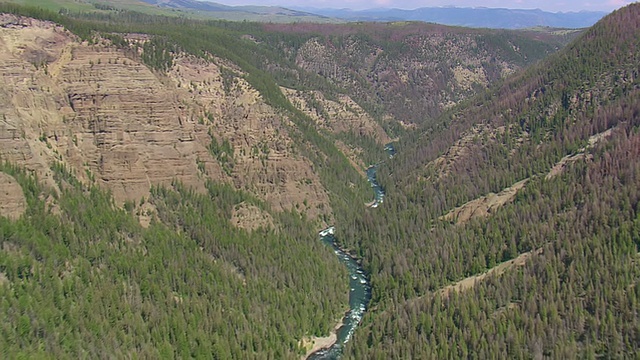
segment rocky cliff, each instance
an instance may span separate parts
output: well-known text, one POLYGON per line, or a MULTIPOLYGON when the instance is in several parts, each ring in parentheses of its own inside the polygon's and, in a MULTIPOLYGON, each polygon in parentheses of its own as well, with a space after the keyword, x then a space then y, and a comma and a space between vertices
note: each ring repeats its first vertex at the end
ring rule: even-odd
MULTIPOLYGON (((120 49, 101 39, 92 43, 82 42, 63 28, 53 23, 4 14, 0 20, 0 66, 3 78, 1 86, 0 155, 5 159, 27 166, 46 179, 51 179, 50 165, 55 161, 64 162, 82 181, 95 181, 111 190, 117 202, 135 201, 147 196, 151 185, 168 185, 175 179, 203 192, 207 179, 231 183, 260 197, 279 210, 297 208, 312 217, 329 213, 328 198, 309 160, 298 154, 286 126, 288 119, 265 103, 258 92, 243 79, 241 72, 230 63, 214 58, 208 61, 180 54, 166 75, 151 71, 134 53, 120 49), (224 154, 219 144, 228 144, 224 154)), ((145 42, 145 36, 133 35, 126 37, 131 42, 145 42)))
POLYGON ((27 204, 21 187, 13 177, 0 171, 0 215, 8 218, 14 220, 20 217, 25 211, 27 204))

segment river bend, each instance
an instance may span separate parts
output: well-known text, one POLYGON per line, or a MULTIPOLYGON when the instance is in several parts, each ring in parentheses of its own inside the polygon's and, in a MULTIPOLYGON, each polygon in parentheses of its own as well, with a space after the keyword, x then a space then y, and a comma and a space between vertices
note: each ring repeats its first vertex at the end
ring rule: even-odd
MULTIPOLYGON (((350 278, 350 285, 349 302, 350 308, 342 320, 342 324, 337 333, 337 340, 331 347, 319 350, 310 355, 307 359, 316 360, 328 360, 339 359, 346 344, 350 341, 366 310, 371 299, 371 286, 368 278, 363 269, 356 259, 342 249, 336 244, 335 231, 335 227, 330 227, 319 232, 320 237, 322 241, 333 248, 334 252, 339 259, 347 268, 350 278)), ((376 177, 377 165, 372 165, 367 170, 367 177, 375 194, 375 198, 370 207, 377 207, 384 202, 384 190, 377 182, 376 177)), ((395 154, 395 149, 392 144, 386 144, 385 149, 391 159, 395 154)))

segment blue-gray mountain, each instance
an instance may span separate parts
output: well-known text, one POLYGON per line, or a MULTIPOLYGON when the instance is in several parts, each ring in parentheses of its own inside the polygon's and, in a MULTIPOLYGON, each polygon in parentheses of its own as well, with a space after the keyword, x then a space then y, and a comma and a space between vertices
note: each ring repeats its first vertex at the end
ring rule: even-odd
POLYGON ((584 11, 578 12, 556 13, 539 10, 492 8, 427 7, 410 10, 382 8, 365 10, 337 9, 306 7, 287 8, 275 6, 250 5, 244 6, 231 6, 209 1, 187 0, 142 0, 146 3, 163 8, 190 11, 197 11, 203 15, 230 20, 249 20, 271 22, 333 22, 356 21, 377 21, 381 22, 402 21, 419 21, 458 26, 486 28, 518 29, 536 27, 584 28, 592 25, 605 16, 606 12, 590 12, 584 11))
POLYGON ((557 13, 548 12, 537 9, 533 10, 497 8, 468 8, 446 7, 426 7, 413 10, 393 9, 376 9, 364 10, 300 8, 302 10, 324 16, 351 21, 422 21, 457 26, 493 28, 517 29, 541 26, 571 28, 583 28, 593 25, 607 13, 602 12, 589 12, 583 11, 579 12, 557 13))

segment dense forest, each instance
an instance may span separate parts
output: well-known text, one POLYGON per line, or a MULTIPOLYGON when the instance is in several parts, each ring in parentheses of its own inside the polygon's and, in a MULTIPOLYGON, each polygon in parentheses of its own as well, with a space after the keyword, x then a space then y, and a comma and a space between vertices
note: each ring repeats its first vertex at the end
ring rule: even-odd
POLYGON ((3 321, 0 347, 6 357, 100 357, 104 355, 161 358, 179 357, 230 358, 294 358, 299 355, 299 339, 308 334, 325 335, 335 324, 335 319, 327 318, 326 313, 341 313, 348 289, 335 285, 347 276, 331 252, 322 251, 322 245, 298 214, 279 213, 279 229, 258 229, 250 233, 234 228, 229 221, 231 207, 245 201, 264 207, 259 201, 225 186, 209 184, 209 195, 198 195, 178 184, 171 188, 156 188, 148 200, 158 207, 160 220, 144 230, 129 212, 115 207, 110 194, 93 186, 86 188, 61 164, 52 168, 63 190, 60 194, 44 189, 33 176, 5 162, 1 170, 17 179, 24 190, 28 203, 27 213, 16 222, 0 217, 2 245, 0 268, 5 282, 0 288, 3 321), (51 198, 57 198, 55 210, 51 198))
MULTIPOLYGON (((121 10, 79 13, 63 9, 58 12, 0 2, 0 11, 56 22, 89 44, 108 41, 161 75, 171 69, 178 54, 228 60, 269 106, 288 119, 296 151, 311 162, 329 196, 340 245, 361 259, 374 290, 370 308, 344 355, 356 359, 418 358, 633 357, 640 349, 640 320, 637 313, 640 275, 640 162, 640 5, 632 5, 612 13, 589 30, 556 37, 545 33, 474 30, 419 23, 326 25, 237 23, 156 16, 121 10), (312 118, 293 105, 280 88, 320 92, 330 100, 347 94, 392 137, 398 137, 396 156, 379 164, 378 180, 386 192, 384 204, 374 209, 363 205, 374 196, 361 171, 336 145, 339 141, 358 149, 363 164, 377 163, 387 158, 382 145, 371 136, 354 132, 336 134, 317 127, 312 118), (476 199, 484 199, 516 184, 523 184, 508 201, 467 217, 448 216, 476 199), (127 42, 125 34, 150 34, 144 43, 127 42)), ((298 358, 305 353, 300 340, 309 336, 327 336, 347 307, 347 274, 330 249, 317 240, 320 221, 310 221, 302 211, 274 211, 266 201, 229 184, 207 179, 204 191, 196 191, 175 180, 170 186, 153 186, 150 196, 117 206, 111 194, 96 184, 79 181, 75 170, 56 160, 49 166, 56 183, 47 185, 32 171, 2 160, 0 171, 13 177, 23 189, 28 209, 17 221, 0 216, 0 307, 5 319, 0 327, 0 348, 8 358, 112 357, 255 359, 298 358), (248 206, 269 216, 273 223, 250 230, 236 227, 231 220, 235 209, 248 206), (146 229, 135 216, 147 203, 157 211, 146 229)), ((233 146, 212 136, 208 150, 229 176, 233 173, 233 146)))
POLYGON ((440 119, 441 124, 401 142, 398 156, 380 168, 380 182, 388 188, 385 206, 343 224, 349 242, 365 260, 372 274, 374 298, 378 310, 371 312, 350 351, 353 358, 542 357, 629 357, 638 352, 638 262, 640 243, 638 204, 640 88, 638 50, 640 46, 640 6, 634 5, 612 13, 564 50, 451 111, 440 119), (520 181, 529 179, 524 189, 519 191, 511 203, 482 217, 455 224, 440 218, 450 210, 491 192, 496 193, 520 181), (469 278, 474 287, 462 293, 442 292, 447 285, 482 272, 527 253, 531 258, 521 266, 482 279, 469 278), (562 159, 581 154, 558 171, 552 171, 562 159), (466 151, 451 151, 454 144, 466 151))
MULTIPOLYGON (((348 274, 329 248, 319 241, 317 232, 322 224, 297 211, 273 211, 269 204, 230 185, 208 180, 205 195, 176 182, 169 187, 153 187, 150 196, 117 206, 110 193, 92 183, 83 183, 76 178, 76 170, 56 161, 50 165, 56 181, 54 189, 26 169, 3 161, 2 172, 14 177, 23 188, 29 206, 17 222, 2 217, 0 263, 2 312, 6 314, 1 347, 7 357, 97 357, 104 355, 161 358, 177 357, 252 358, 296 358, 305 353, 302 338, 328 335, 348 307, 348 274), (233 210, 248 205, 272 217, 272 223, 251 231, 238 228, 231 223, 233 210), (156 211, 148 229, 139 225, 137 216, 148 204, 156 211)), ((364 204, 372 195, 364 177, 352 166, 334 144, 329 134, 319 132, 308 117, 288 103, 271 74, 259 67, 261 61, 281 62, 280 56, 241 38, 244 33, 225 23, 193 21, 120 11, 109 14, 55 13, 47 10, 1 3, 0 11, 59 23, 90 45, 106 40, 160 74, 172 67, 177 54, 186 53, 208 60, 214 56, 233 62, 267 103, 289 118, 297 150, 311 160, 330 196, 335 215, 346 213, 353 204, 364 204), (124 39, 126 33, 153 34, 149 41, 133 44, 124 39)), ((209 150, 228 172, 233 165, 228 155, 233 151, 228 142, 211 138, 209 150)), ((373 147, 372 141, 347 135, 343 137, 373 147)), ((48 142, 44 133, 38 141, 48 142)))

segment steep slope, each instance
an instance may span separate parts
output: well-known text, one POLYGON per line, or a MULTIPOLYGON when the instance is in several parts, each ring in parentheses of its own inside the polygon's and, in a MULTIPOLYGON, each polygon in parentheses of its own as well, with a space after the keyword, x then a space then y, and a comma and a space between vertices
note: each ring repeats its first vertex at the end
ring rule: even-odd
MULTIPOLYGON (((119 35, 89 32, 100 24, 65 19, 75 34, 54 22, 5 13, 0 16, 0 65, 2 69, 0 135, 0 311, 7 315, 0 329, 0 346, 7 357, 137 357, 298 358, 301 338, 329 333, 347 301, 346 273, 330 251, 318 241, 313 230, 322 221, 331 221, 331 203, 312 161, 302 154, 298 130, 291 126, 291 115, 267 103, 237 64, 211 55, 197 57, 182 51, 157 51, 161 41, 142 33, 119 35)), ((39 10, 12 7, 14 11, 65 21, 64 17, 39 10)))
POLYGON ((556 357, 631 357, 638 352, 638 315, 635 309, 639 298, 640 268, 637 263, 640 246, 639 196, 640 106, 640 5, 633 4, 606 17, 559 54, 511 78, 502 85, 446 113, 439 124, 404 142, 394 160, 380 168, 380 181, 388 190, 383 208, 350 220, 343 231, 367 234, 360 241, 346 244, 364 255, 370 270, 377 307, 350 349, 351 358, 442 358, 475 356, 481 358, 556 357), (439 218, 465 203, 490 196, 520 181, 527 181, 510 203, 458 226, 439 218), (492 273, 467 291, 442 297, 442 289, 488 270, 492 273), (500 264, 532 251, 523 266, 503 268, 500 264), (565 169, 546 176, 559 164, 565 169))
MULTIPOLYGON (((246 189, 271 203, 275 209, 289 209, 307 204, 304 211, 313 218, 330 212, 330 207, 317 208, 319 204, 328 204, 328 198, 308 159, 292 154, 294 144, 282 122, 287 120, 266 104, 257 91, 221 60, 206 61, 185 55, 178 57, 166 75, 153 72, 133 54, 104 42, 89 45, 52 23, 3 15, 1 34, 3 82, 0 91, 4 99, 1 153, 3 158, 37 169, 43 178, 50 177, 49 164, 54 158, 71 166, 81 179, 91 178, 110 189, 119 203, 138 200, 149 195, 150 186, 156 184, 167 185, 176 180, 204 191, 205 177, 232 183, 239 189, 246 189), (228 143, 232 152, 223 159, 214 148, 213 143, 228 143)), ((149 39, 133 37, 129 41, 142 42, 149 39)))
MULTIPOLYGON (((222 358, 296 358, 304 338, 328 334, 347 301, 346 275, 330 251, 315 238, 320 222, 332 222, 334 198, 346 204, 365 202, 358 194, 367 184, 328 138, 315 131, 313 121, 288 103, 269 77, 241 59, 237 45, 218 28, 185 27, 182 21, 172 21, 174 33, 158 35, 169 26, 155 24, 159 19, 128 13, 112 19, 133 27, 126 16, 135 16, 151 34, 134 31, 114 34, 112 25, 69 18, 41 10, 6 6, 9 10, 39 17, 43 20, 15 15, 3 15, 0 37, 4 81, 0 89, 3 97, 1 151, 3 170, 18 180, 28 200, 6 195, 0 225, 2 240, 0 258, 3 313, 11 313, 2 329, 2 347, 9 356, 43 357, 45 351, 55 357, 99 356, 182 357, 212 355, 222 358), (212 35, 223 38, 202 46, 188 41, 212 35), (202 321, 192 321, 193 316, 207 313, 202 321), (56 19, 66 27, 44 19, 56 19), (333 190, 330 200, 325 185, 333 190)), ((346 96, 342 102, 357 109, 349 119, 360 127, 360 117, 384 137, 384 132, 346 96)), ((14 181, 7 177, 2 190, 20 192, 14 181)))
POLYGON ((19 218, 26 211, 26 202, 21 187, 12 176, 4 173, 0 173, 0 216, 15 220, 19 218))
POLYGON ((144 204, 151 204, 156 214, 147 229, 140 227, 132 213, 116 207, 110 194, 95 186, 84 186, 61 164, 52 167, 53 177, 60 190, 55 192, 39 183, 34 176, 16 166, 2 162, 0 166, 3 189, 18 191, 23 197, 13 196, 15 206, 7 215, 8 202, 0 205, 0 309, 5 316, 0 329, 0 346, 5 357, 48 357, 63 358, 89 356, 138 357, 151 358, 190 357, 241 358, 251 359, 276 358, 297 359, 301 350, 299 340, 310 335, 320 335, 331 330, 335 322, 325 314, 340 315, 348 291, 343 282, 346 276, 330 251, 326 251, 299 215, 274 212, 256 198, 223 185, 207 183, 207 195, 198 194, 179 184, 170 187, 154 188, 144 204), (277 233, 266 224, 249 232, 237 230, 231 220, 232 210, 241 204, 260 209, 279 225, 277 233))
MULTIPOLYGON (((559 38, 538 33, 524 33, 488 30, 455 28, 431 24, 411 23, 391 23, 387 24, 363 23, 359 24, 324 26, 305 24, 282 25, 272 24, 263 26, 269 31, 258 39, 276 48, 280 48, 285 57, 304 70, 328 79, 330 84, 347 90, 348 94, 364 108, 381 120, 388 116, 393 119, 387 127, 396 128, 402 125, 429 123, 443 111, 507 75, 535 62, 562 47, 559 38)), ((293 84, 312 86, 318 80, 286 69, 280 69, 274 64, 268 64, 282 85, 293 84)))
POLYGON ((332 207, 349 208, 353 194, 362 197, 367 185, 357 171, 383 157, 381 145, 391 140, 388 131, 400 133, 414 125, 406 114, 436 114, 477 89, 501 78, 502 74, 522 66, 554 49, 553 40, 538 41, 529 36, 416 25, 394 27, 320 27, 322 33, 348 30, 336 51, 321 51, 315 63, 303 60, 317 52, 308 50, 314 46, 326 49, 328 38, 307 35, 309 29, 299 28, 300 34, 286 35, 291 44, 301 44, 299 51, 282 43, 268 45, 283 35, 280 28, 268 33, 263 26, 248 24, 208 24, 122 12, 103 14, 91 13, 77 16, 106 21, 92 24, 62 16, 54 16, 82 37, 83 41, 51 23, 9 18, 4 19, 3 37, 6 99, 2 150, 4 157, 38 170, 43 178, 50 178, 47 163, 54 158, 69 165, 82 180, 94 179, 110 189, 119 203, 147 197, 151 184, 170 184, 175 179, 202 191, 206 178, 231 183, 268 201, 277 210, 297 209, 313 219, 331 222, 332 207), (436 76, 429 69, 445 66, 435 61, 446 54, 436 51, 416 52, 416 44, 449 39, 455 44, 450 62, 462 62, 438 83, 417 81, 422 76, 436 76), (421 73, 417 78, 402 77, 401 83, 375 80, 398 73, 421 73), (344 77, 319 71, 330 64, 346 65, 344 77), (360 60, 372 51, 371 67, 361 71, 360 60), (494 60, 487 62, 488 53, 503 48, 494 60), (124 37, 114 34, 115 30, 129 29, 124 37), (383 32, 368 40, 366 33, 383 32), (91 33, 92 29, 102 31, 101 37, 91 33), (446 104, 441 96, 455 99, 446 104), (299 82, 286 75, 297 74, 299 82), (275 80, 285 87, 276 88, 275 80))

